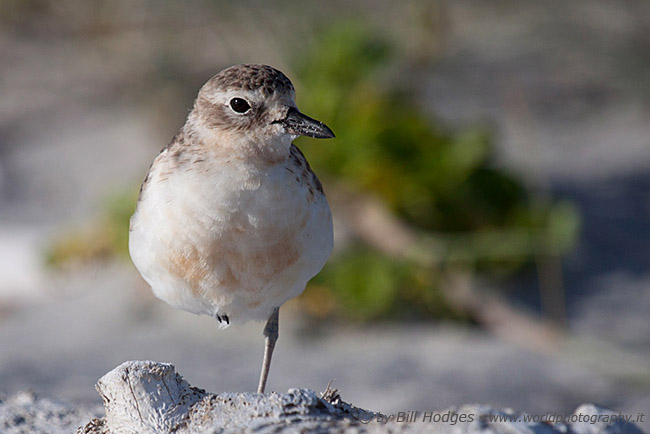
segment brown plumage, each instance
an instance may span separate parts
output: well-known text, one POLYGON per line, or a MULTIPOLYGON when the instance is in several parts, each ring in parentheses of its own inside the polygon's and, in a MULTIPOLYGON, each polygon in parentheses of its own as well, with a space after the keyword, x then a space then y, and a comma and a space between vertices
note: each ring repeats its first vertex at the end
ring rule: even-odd
POLYGON ((263 392, 277 333, 278 309, 285 301, 300 294, 310 278, 320 271, 332 249, 332 223, 330 210, 320 182, 299 149, 290 142, 299 135, 329 139, 334 135, 327 126, 300 113, 295 105, 293 85, 283 73, 267 65, 237 65, 218 73, 201 88, 185 124, 154 160, 143 183, 136 210, 131 219, 129 247, 133 262, 159 298, 178 308, 215 317, 222 326, 246 321, 267 319, 265 356, 258 391, 263 392))

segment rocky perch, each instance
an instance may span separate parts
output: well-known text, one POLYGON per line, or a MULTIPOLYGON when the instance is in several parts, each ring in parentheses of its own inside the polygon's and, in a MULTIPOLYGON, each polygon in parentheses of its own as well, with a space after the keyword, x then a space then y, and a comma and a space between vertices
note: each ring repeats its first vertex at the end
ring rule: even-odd
MULTIPOLYGON (((327 433, 540 433, 588 434, 603 433, 643 433, 636 425, 617 418, 617 413, 588 404, 582 405, 562 421, 536 420, 528 415, 507 410, 497 410, 483 405, 469 405, 437 412, 405 412, 389 415, 363 410, 342 401, 337 391, 329 388, 321 395, 306 389, 292 389, 283 394, 230 393, 212 394, 190 385, 176 372, 173 365, 148 361, 131 361, 122 364, 101 378, 96 387, 104 401, 105 417, 92 419, 84 426, 77 429, 77 434, 157 433, 168 434, 253 432, 258 433, 290 433, 304 432, 327 433)), ((85 413, 30 395, 20 395, 0 402, 0 431, 4 433, 32 432, 37 433, 71 432, 71 421, 80 421, 85 413)))

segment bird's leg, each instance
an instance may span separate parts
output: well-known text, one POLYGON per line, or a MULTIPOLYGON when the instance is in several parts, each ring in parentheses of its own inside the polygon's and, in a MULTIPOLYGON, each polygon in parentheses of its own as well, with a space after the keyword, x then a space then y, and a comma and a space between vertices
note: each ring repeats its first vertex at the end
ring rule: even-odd
POLYGON ((262 370, 260 376, 257 393, 264 393, 271 362, 273 351, 278 338, 279 318, 279 308, 275 308, 268 320, 264 329, 263 334, 265 337, 265 346, 262 370))

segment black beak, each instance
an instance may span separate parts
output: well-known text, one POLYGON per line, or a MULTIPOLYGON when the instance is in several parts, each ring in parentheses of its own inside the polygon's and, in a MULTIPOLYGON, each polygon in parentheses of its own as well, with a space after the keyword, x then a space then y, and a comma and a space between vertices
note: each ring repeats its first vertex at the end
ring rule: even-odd
POLYGON ((334 138, 335 136, 331 129, 321 122, 303 114, 294 107, 290 107, 285 118, 275 123, 281 123, 285 128, 288 133, 322 139, 330 138, 334 138))

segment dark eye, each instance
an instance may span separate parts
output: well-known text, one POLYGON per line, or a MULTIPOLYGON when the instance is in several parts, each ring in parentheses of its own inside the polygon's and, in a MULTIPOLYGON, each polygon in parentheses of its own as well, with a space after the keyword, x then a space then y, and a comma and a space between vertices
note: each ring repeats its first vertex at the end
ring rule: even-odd
POLYGON ((230 100, 230 105, 232 109, 236 112, 240 113, 244 113, 250 109, 251 108, 248 102, 245 100, 241 98, 234 98, 230 100))

